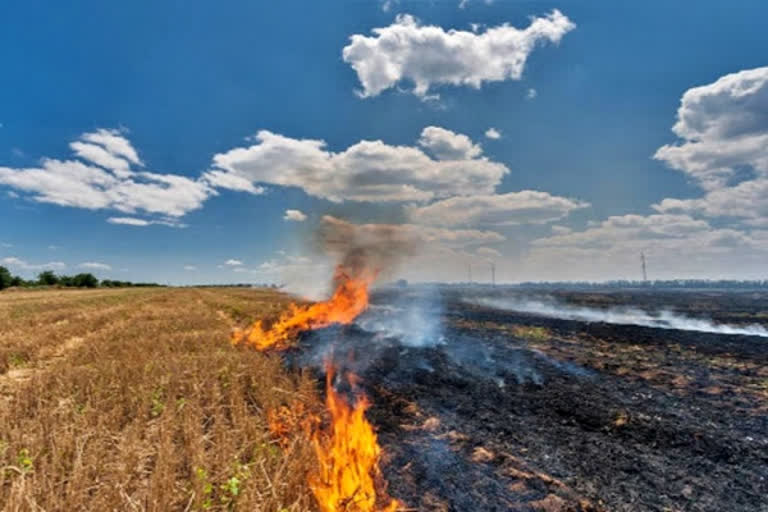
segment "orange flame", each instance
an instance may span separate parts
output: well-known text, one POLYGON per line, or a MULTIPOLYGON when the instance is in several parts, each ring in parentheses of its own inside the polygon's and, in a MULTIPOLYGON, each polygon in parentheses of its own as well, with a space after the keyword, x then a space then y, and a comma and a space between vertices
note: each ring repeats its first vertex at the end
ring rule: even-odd
POLYGON ((291 304, 288 311, 284 313, 269 328, 265 328, 261 320, 255 323, 247 330, 235 330, 232 335, 231 343, 236 344, 243 342, 253 346, 259 350, 284 350, 293 346, 299 333, 308 330, 323 328, 333 324, 349 324, 368 307, 369 299, 368 288, 375 278, 375 272, 366 272, 356 277, 350 277, 340 265, 336 270, 334 281, 338 284, 331 298, 326 301, 308 305, 291 304))
MULTIPOLYGON (((354 405, 350 405, 345 398, 336 392, 332 384, 333 376, 333 369, 329 367, 326 379, 326 404, 331 417, 331 424, 328 432, 315 431, 311 437, 319 465, 318 473, 310 475, 309 483, 318 503, 321 512, 393 512, 402 506, 400 502, 387 496, 385 485, 379 466, 381 452, 374 429, 364 416, 370 404, 365 396, 358 396, 354 405)), ((354 385, 355 375, 349 375, 350 383, 354 385)))
MULTIPOLYGON (((309 412, 300 401, 267 412, 269 430, 285 448, 288 444, 291 432, 303 431, 311 440, 318 462, 317 472, 309 475, 308 480, 321 512, 394 512, 403 505, 386 494, 386 483, 378 466, 381 452, 374 429, 364 416, 370 404, 365 396, 359 395, 353 406, 332 387, 334 370, 329 364, 326 380, 326 404, 331 420, 329 430, 320 429, 321 418, 309 412)), ((232 336, 232 344, 244 342, 260 350, 284 350, 294 346, 299 333, 336 324, 349 324, 368 307, 369 299, 368 289, 377 273, 368 271, 356 272, 354 278, 340 264, 334 274, 335 290, 330 300, 309 305, 292 305, 267 329, 261 321, 254 323, 248 331, 236 330, 232 336)), ((354 374, 348 374, 349 383, 354 387, 358 378, 354 374)))

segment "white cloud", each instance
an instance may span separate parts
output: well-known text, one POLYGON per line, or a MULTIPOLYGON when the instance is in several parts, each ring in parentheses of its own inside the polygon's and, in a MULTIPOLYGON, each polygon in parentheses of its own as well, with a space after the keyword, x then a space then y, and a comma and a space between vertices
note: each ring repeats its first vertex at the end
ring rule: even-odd
POLYGON ((85 269, 98 270, 103 270, 108 271, 113 268, 109 265, 104 263, 96 262, 85 262, 78 265, 80 267, 85 269))
POLYGON ((101 146, 111 154, 125 159, 134 164, 143 165, 131 143, 116 130, 99 129, 95 132, 87 133, 80 138, 86 142, 96 144, 101 146))
POLYGON ((707 190, 713 190, 727 185, 747 168, 757 176, 768 177, 768 66, 725 75, 711 84, 686 90, 682 98, 673 132, 682 139, 681 143, 660 147, 654 157, 693 177, 707 190))
MULTIPOLYGON (((460 0, 458 7, 460 9, 464 9, 469 5, 470 1, 471 0, 460 0)), ((484 0, 484 5, 489 5, 493 4, 494 0, 484 0)))
POLYGON ((529 88, 526 93, 526 99, 527 99, 531 100, 536 98, 538 94, 536 89, 532 88, 529 88))
POLYGON ((394 6, 398 4, 399 4, 399 0, 384 0, 381 4, 381 8, 383 12, 389 12, 392 8, 394 6))
POLYGON ((343 58, 356 72, 362 86, 361 97, 374 97, 404 80, 414 83, 413 93, 423 98, 427 96, 433 85, 462 85, 480 88, 484 82, 520 79, 529 55, 538 44, 548 41, 557 44, 564 35, 576 26, 557 9, 545 16, 534 18, 526 29, 518 29, 507 24, 487 29, 481 33, 421 25, 412 15, 399 15, 391 26, 373 29, 373 36, 357 34, 350 36, 350 44, 343 49, 343 58))
POLYGON ((185 265, 183 268, 184 270, 189 271, 196 271, 197 269, 197 267, 193 265, 185 265))
POLYGON ((106 222, 113 224, 134 226, 139 227, 143 227, 153 225, 162 225, 177 228, 185 228, 188 226, 175 219, 155 219, 149 220, 131 217, 109 217, 106 222))
POLYGON ((107 222, 114 224, 128 225, 135 226, 147 226, 152 224, 152 222, 143 219, 128 217, 111 217, 107 219, 107 222))
POLYGON ((520 267, 527 279, 640 279, 640 252, 644 252, 648 258, 650 275, 654 279, 695 277, 716 279, 752 275, 765 259, 768 245, 754 233, 728 228, 715 228, 705 221, 685 215, 659 214, 643 215, 612 216, 581 231, 574 231, 534 240, 520 267))
POLYGON ((482 154, 482 150, 480 146, 472 143, 471 139, 465 135, 456 133, 446 129, 434 126, 430 126, 423 129, 418 144, 430 152, 437 160, 469 160, 478 157, 482 154))
POLYGON ((70 144, 70 147, 77 156, 84 160, 89 161, 99 166, 112 171, 116 176, 123 177, 128 177, 132 175, 130 168, 130 163, 126 160, 112 154, 102 147, 103 146, 76 141, 70 144))
POLYGON ((71 148, 80 160, 43 159, 40 167, 24 168, 0 167, 0 185, 6 185, 16 190, 29 193, 32 200, 65 206, 89 209, 109 209, 127 213, 145 212, 175 218, 201 207, 204 201, 215 192, 207 183, 182 176, 132 170, 131 165, 143 165, 129 141, 117 132, 107 129, 81 135, 79 140, 72 143, 71 148))
POLYGON ((485 137, 491 139, 498 139, 501 137, 501 133, 496 129, 492 127, 491 127, 487 129, 485 133, 485 137))
POLYGON ((33 264, 16 257, 7 257, 0 260, 0 264, 13 268, 17 268, 23 270, 60 270, 66 268, 66 264, 62 262, 56 261, 40 264, 33 264))
MULTIPOLYGON (((392 146, 380 141, 361 141, 340 152, 327 151, 323 141, 308 139, 294 139, 263 130, 255 136, 256 143, 250 147, 238 148, 214 156, 214 169, 205 174, 204 179, 209 180, 212 173, 230 173, 239 182, 259 183, 302 188, 307 194, 337 202, 346 200, 376 202, 399 201, 422 201, 456 195, 491 193, 509 169, 505 165, 491 161, 481 155, 481 148, 470 141, 468 137, 438 127, 427 127, 422 132, 419 143, 425 149, 409 146, 392 146), (431 152, 436 158, 429 157, 424 150, 431 152)), ((225 182, 219 178, 218 186, 225 186, 225 182)))
POLYGON ((305 214, 299 210, 293 209, 287 209, 284 214, 283 219, 288 221, 301 222, 305 221, 307 218, 306 214, 305 214))
POLYGON ((742 182, 732 187, 728 187, 711 190, 702 198, 684 200, 668 198, 653 206, 657 211, 667 213, 689 213, 702 215, 708 217, 737 217, 742 219, 748 224, 760 223, 763 219, 768 219, 768 179, 756 179, 742 182))
POLYGON ((239 260, 235 259, 230 259, 225 262, 225 265, 232 266, 239 266, 243 265, 243 262, 239 260))
POLYGON ((735 220, 747 226, 766 226, 768 217, 768 66, 725 75, 712 83, 687 90, 682 97, 673 131, 682 140, 679 144, 661 146, 654 156, 695 179, 707 191, 703 197, 688 199, 667 198, 652 207, 661 213, 682 213, 707 217, 735 220))
POLYGON ((204 181, 213 187, 223 188, 237 191, 246 192, 256 195, 259 195, 265 192, 264 188, 253 185, 251 181, 236 174, 219 170, 210 170, 204 174, 204 181))
POLYGON ((711 228, 706 221, 694 219, 686 215, 656 214, 648 216, 630 214, 621 216, 612 216, 583 231, 564 233, 536 240, 531 245, 542 247, 571 247, 606 248, 611 247, 620 242, 627 242, 641 246, 646 246, 651 241, 665 241, 689 238, 692 233, 703 233, 710 232, 711 228))
POLYGON ((423 207, 407 207, 406 211, 411 221, 422 224, 451 226, 466 225, 503 225, 540 224, 558 220, 563 218, 576 209, 588 207, 588 203, 537 191, 525 190, 505 194, 456 197, 439 201, 423 207))

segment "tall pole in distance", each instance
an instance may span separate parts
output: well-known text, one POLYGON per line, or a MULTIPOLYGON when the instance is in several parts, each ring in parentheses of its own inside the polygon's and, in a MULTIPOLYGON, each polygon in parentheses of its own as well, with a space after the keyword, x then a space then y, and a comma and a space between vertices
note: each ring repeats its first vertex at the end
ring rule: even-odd
POLYGON ((495 264, 494 262, 490 262, 491 272, 492 282, 492 286, 496 287, 495 286, 495 264))
POLYGON ((646 284, 648 280, 647 278, 646 259, 644 253, 645 252, 641 252, 641 261, 643 280, 646 284))
POLYGON ((472 262, 468 263, 468 275, 469 283, 472 283, 472 272, 471 263, 472 262))

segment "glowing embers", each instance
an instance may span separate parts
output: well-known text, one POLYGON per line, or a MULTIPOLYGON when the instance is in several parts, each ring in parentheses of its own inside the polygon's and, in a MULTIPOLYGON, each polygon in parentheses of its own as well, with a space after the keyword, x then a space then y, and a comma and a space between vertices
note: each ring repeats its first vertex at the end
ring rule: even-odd
POLYGON ((339 265, 334 276, 335 290, 329 300, 308 305, 299 305, 291 304, 289 310, 284 313, 267 329, 261 320, 253 324, 250 328, 245 330, 237 329, 233 332, 231 340, 233 344, 245 343, 259 350, 285 350, 295 345, 298 334, 304 331, 322 328, 334 324, 349 324, 367 308, 369 300, 369 287, 376 277, 374 272, 359 272, 354 277, 339 265))

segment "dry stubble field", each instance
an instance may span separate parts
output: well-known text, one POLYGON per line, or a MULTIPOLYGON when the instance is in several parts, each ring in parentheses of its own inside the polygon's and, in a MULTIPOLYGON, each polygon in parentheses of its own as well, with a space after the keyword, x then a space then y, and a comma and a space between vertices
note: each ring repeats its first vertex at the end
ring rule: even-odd
POLYGON ((307 444, 297 439, 287 447, 279 447, 270 438, 265 416, 266 410, 299 397, 311 409, 320 408, 316 383, 309 375, 285 372, 278 359, 228 344, 231 326, 283 308, 286 299, 276 292, 235 289, 166 289, 162 288, 79 291, 12 291, 0 293, 0 505, 3 511, 30 510, 65 511, 88 510, 244 510, 287 511, 311 510, 314 503, 303 478, 314 459, 307 444))

